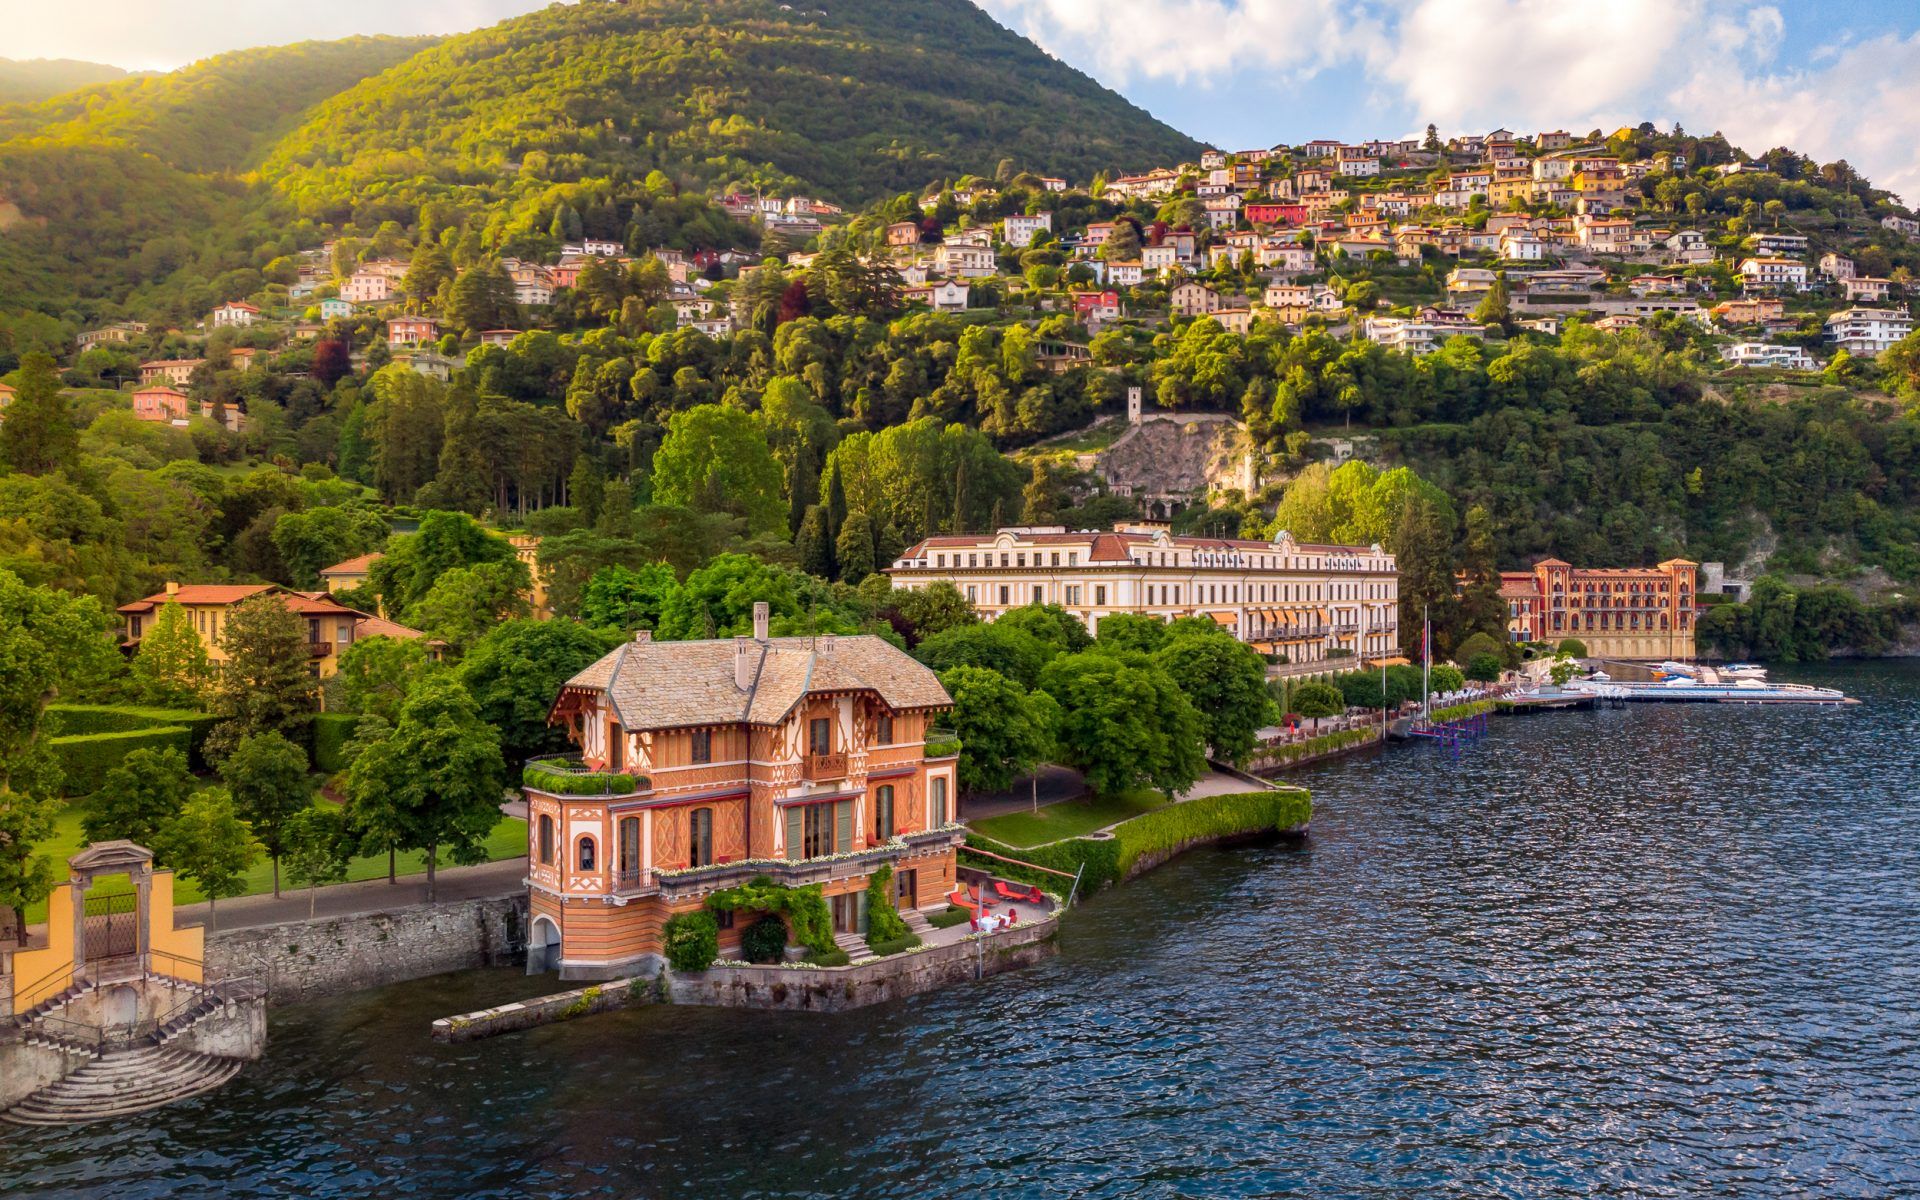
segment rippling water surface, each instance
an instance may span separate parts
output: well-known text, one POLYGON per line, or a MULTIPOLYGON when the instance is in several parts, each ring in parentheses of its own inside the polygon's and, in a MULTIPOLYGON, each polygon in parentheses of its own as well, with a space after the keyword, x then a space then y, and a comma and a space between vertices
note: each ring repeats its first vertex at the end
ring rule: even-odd
POLYGON ((75 1132, 15 1130, 0 1138, 0 1193, 41 1197, 1264 1196, 1898 1196, 1920 1188, 1920 664, 1821 668, 1794 677, 1841 685, 1868 702, 1846 710, 1662 706, 1495 721, 1488 739, 1455 760, 1434 747, 1401 748, 1301 772, 1318 803, 1309 845, 1198 853, 1087 905, 1068 923, 1062 957, 1033 970, 874 1010, 830 1017, 670 1008, 624 1013, 454 1048, 427 1040, 430 1019, 531 990, 508 972, 447 977, 275 1013, 268 1058, 210 1097, 134 1121, 75 1132))

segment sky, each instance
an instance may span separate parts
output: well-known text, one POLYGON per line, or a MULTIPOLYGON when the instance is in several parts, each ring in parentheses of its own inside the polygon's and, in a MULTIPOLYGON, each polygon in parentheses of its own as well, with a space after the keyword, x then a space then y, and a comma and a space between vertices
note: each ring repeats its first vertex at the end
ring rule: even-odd
MULTIPOLYGON (((1443 136, 1503 126, 1519 132, 1565 128, 1576 133, 1646 120, 1699 132, 1719 130, 1752 154, 1785 144, 1823 161, 1844 157, 1878 184, 1920 204, 1920 3, 1911 0, 1265 0, 977 0, 994 17, 1194 137, 1230 150, 1331 136, 1350 140, 1415 134, 1434 122, 1443 136)), ((73 57, 133 68, 167 69, 225 49, 358 33, 414 34, 468 29, 541 6, 539 0, 333 0, 315 5, 277 0, 0 0, 0 53, 12 58, 73 57)))

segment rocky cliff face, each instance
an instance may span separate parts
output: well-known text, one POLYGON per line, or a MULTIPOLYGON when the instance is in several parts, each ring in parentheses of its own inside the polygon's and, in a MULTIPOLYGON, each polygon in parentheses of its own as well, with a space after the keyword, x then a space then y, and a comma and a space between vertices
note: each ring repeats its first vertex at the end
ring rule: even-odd
POLYGON ((1225 489, 1249 490, 1258 483, 1253 448, 1243 426, 1232 418, 1214 414, 1151 417, 1130 429, 1100 456, 1100 472, 1111 486, 1128 488, 1136 496, 1186 499, 1225 489))

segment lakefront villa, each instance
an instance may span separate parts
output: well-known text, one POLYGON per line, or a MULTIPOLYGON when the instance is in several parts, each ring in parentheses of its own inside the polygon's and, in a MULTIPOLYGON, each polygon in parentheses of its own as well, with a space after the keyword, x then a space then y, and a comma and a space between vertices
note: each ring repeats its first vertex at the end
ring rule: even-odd
MULTIPOLYGON (((845 947, 864 934, 869 879, 885 866, 893 870, 892 896, 897 910, 944 909, 955 886, 955 848, 964 834, 954 821, 958 744, 931 724, 953 702, 932 671, 879 637, 867 636, 769 637, 766 604, 757 604, 752 637, 676 642, 654 642, 645 630, 566 682, 552 706, 549 721, 565 726, 579 754, 530 764, 523 781, 528 803, 529 971, 556 970, 565 979, 601 979, 654 972, 664 960, 663 930, 671 915, 701 909, 710 894, 764 876, 780 886, 821 885, 837 937, 845 947)), ((740 957, 740 933, 722 913, 719 943, 721 957, 740 957)))

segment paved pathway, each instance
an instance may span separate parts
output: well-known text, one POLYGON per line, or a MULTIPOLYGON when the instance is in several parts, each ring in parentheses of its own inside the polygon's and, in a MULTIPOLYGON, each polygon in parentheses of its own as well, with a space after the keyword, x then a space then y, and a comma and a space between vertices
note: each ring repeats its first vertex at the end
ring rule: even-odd
MULTIPOLYGON (((425 874, 402 876, 396 884, 389 884, 384 878, 319 888, 313 902, 316 918, 335 917, 383 911, 427 903, 425 874)), ((446 867, 437 872, 436 902, 502 897, 525 892, 526 861, 519 857, 471 867, 446 867)), ((218 908, 217 930, 239 929, 308 919, 309 897, 304 889, 288 889, 278 899, 269 893, 220 901, 218 908)), ((208 907, 204 902, 180 906, 176 911, 188 924, 206 922, 208 907)))
MULTIPOLYGON (((1034 805, 1031 778, 1022 778, 1005 792, 975 794, 962 797, 957 814, 962 821, 978 820, 1018 811, 1027 811, 1034 805)), ((1043 806, 1083 795, 1087 789, 1082 775, 1069 768, 1050 764, 1042 767, 1038 773, 1039 804, 1043 806)))

